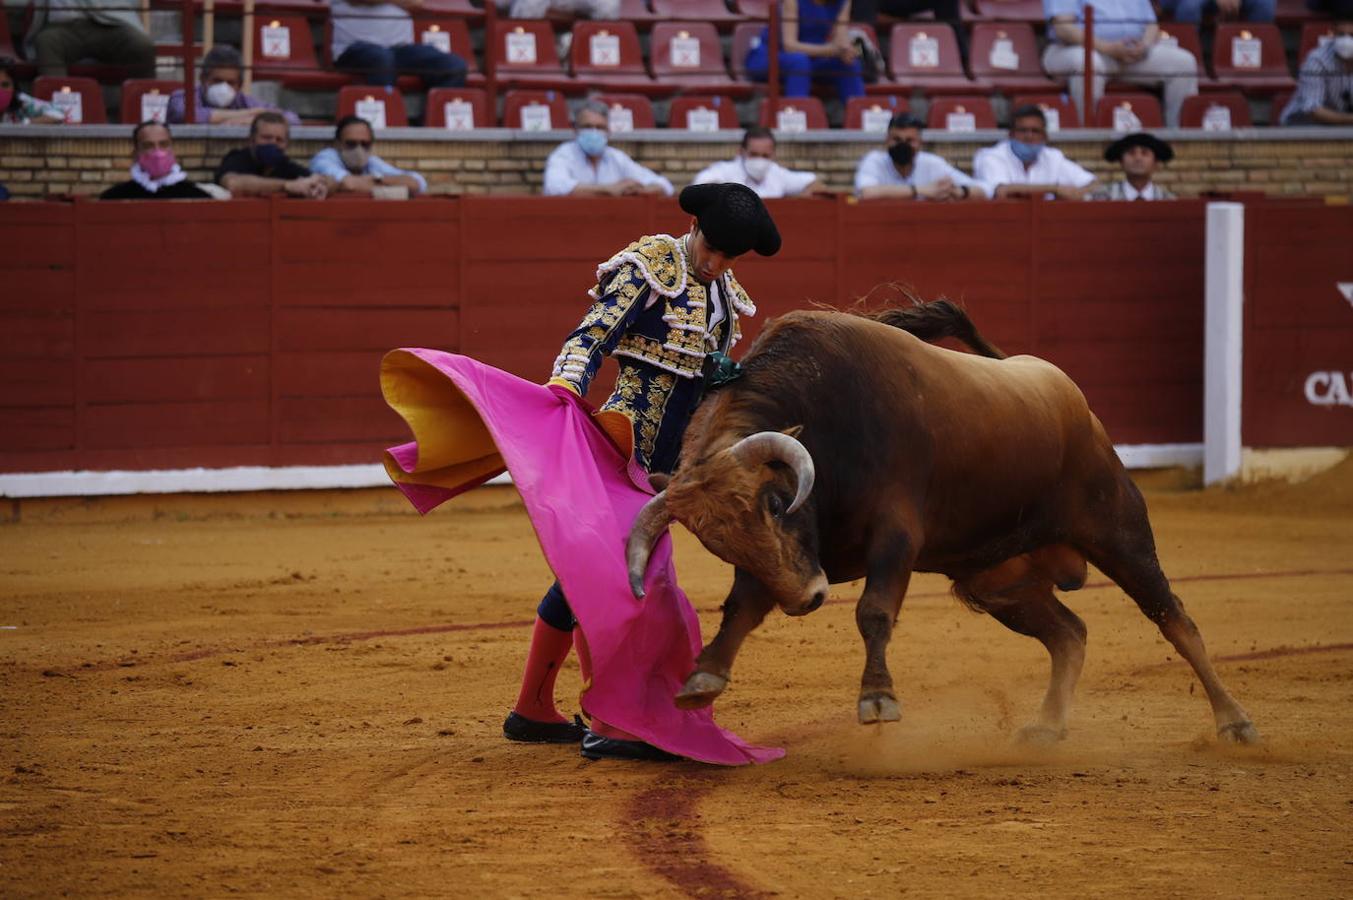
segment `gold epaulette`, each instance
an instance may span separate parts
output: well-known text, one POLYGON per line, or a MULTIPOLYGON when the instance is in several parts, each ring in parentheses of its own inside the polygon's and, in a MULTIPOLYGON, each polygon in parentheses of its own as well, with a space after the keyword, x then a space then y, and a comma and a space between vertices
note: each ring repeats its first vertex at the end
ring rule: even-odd
POLYGON ((641 237, 598 267, 597 278, 599 284, 605 281, 606 276, 626 265, 632 265, 639 270, 645 280, 656 293, 664 297, 673 298, 681 294, 686 284, 686 261, 679 240, 669 235, 654 235, 641 237))

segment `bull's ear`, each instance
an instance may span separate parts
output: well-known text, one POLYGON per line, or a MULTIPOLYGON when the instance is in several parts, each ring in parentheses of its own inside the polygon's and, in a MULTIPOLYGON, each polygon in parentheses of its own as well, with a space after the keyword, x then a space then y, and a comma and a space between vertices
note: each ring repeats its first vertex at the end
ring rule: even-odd
POLYGON ((799 434, 803 431, 804 426, 800 424, 782 430, 782 433, 792 438, 797 438, 799 434))
POLYGON ((671 476, 664 473, 649 473, 649 481, 652 487, 657 491, 662 491, 666 489, 669 483, 671 476))

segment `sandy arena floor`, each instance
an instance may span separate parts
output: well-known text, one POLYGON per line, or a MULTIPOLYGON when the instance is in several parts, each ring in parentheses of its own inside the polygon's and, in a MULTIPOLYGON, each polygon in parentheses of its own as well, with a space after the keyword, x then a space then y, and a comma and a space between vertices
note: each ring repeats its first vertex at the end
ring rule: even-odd
MULTIPOLYGON (((787 746, 788 759, 757 769, 583 761, 574 748, 509 745, 499 728, 514 695, 535 601, 550 579, 511 489, 481 489, 421 520, 391 491, 23 502, 0 529, 0 896, 576 896, 580 897, 1195 896, 1350 897, 1353 884, 1353 461, 1304 485, 1198 492, 1156 477, 1147 485, 1162 558, 1227 680, 1267 739, 1254 751, 1217 747, 1203 693, 1154 627, 1100 577, 1068 601, 1090 625, 1090 651, 1067 742, 1041 753, 1010 742, 1042 697, 1047 661, 1040 646, 958 606, 939 577, 915 578, 890 653, 905 716, 899 725, 860 727, 853 720, 862 652, 853 621, 854 586, 837 586, 832 604, 801 620, 776 615, 747 642, 719 720, 753 740, 787 746)), ((730 572, 681 531, 677 559, 709 636, 730 572)), ((571 662, 561 678, 560 706, 576 710, 577 671, 571 662)))

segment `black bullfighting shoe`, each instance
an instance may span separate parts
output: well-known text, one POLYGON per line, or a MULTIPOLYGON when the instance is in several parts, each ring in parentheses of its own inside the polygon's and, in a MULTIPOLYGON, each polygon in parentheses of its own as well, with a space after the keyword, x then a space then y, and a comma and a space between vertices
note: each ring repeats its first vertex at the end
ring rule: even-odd
POLYGON ((511 741, 530 743, 576 744, 582 740, 587 731, 581 719, 575 715, 573 722, 553 723, 529 719, 514 711, 509 713, 503 725, 504 736, 511 741))
POLYGON ((580 754, 589 760, 614 759, 665 762, 676 761, 683 758, 641 741, 610 738, 599 735, 588 729, 582 739, 580 754))

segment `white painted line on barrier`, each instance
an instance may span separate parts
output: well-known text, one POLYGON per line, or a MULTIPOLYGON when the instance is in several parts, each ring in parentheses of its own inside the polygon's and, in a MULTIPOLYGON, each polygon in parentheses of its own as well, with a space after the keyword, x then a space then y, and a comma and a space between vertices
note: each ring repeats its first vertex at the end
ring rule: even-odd
MULTIPOLYGON (((235 468, 132 471, 74 471, 0 474, 0 497, 23 498, 183 493, 202 493, 289 490, 370 488, 391 485, 384 467, 378 464, 340 466, 240 467, 235 468)), ((1115 449, 1127 468, 1152 468, 1201 465, 1203 453, 1201 444, 1121 445, 1115 449)), ((494 485, 511 484, 510 476, 502 474, 487 482, 494 485)))

